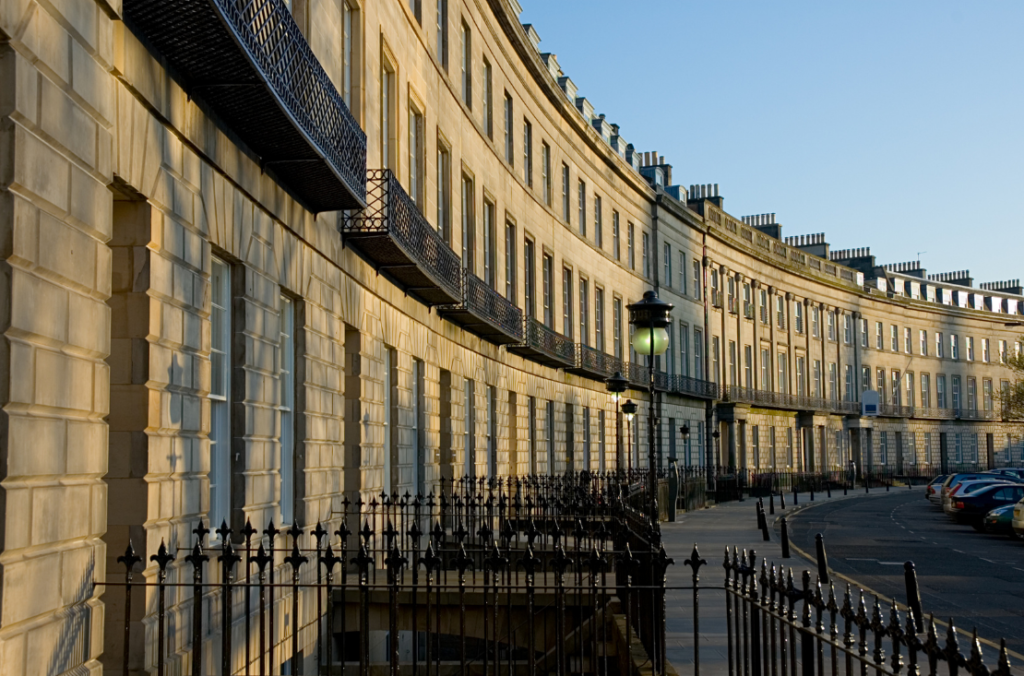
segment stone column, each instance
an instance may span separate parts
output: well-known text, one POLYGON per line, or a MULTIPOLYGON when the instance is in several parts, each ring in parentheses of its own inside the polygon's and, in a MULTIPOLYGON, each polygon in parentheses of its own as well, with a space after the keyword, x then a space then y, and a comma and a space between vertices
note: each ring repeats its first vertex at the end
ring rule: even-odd
POLYGON ((747 435, 747 421, 744 419, 738 421, 739 425, 739 435, 738 466, 744 469, 746 469, 749 465, 747 435))
POLYGON ((813 425, 802 427, 803 436, 804 436, 805 449, 803 461, 804 465, 804 471, 816 472, 815 459, 815 426, 813 425))
POLYGON ((727 422, 728 436, 728 465, 731 469, 737 467, 737 422, 734 417, 727 422))
POLYGON ((827 425, 819 425, 816 429, 818 430, 820 447, 819 456, 819 471, 823 472, 828 470, 830 465, 828 459, 828 450, 827 429, 827 425))

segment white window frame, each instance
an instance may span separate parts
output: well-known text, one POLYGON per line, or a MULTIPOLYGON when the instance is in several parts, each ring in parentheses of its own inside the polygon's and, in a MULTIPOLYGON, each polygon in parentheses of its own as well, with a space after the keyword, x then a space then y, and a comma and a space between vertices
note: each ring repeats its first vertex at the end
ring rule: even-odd
POLYGON ((280 425, 279 460, 280 500, 280 519, 282 524, 291 524, 296 520, 295 497, 295 387, 295 302, 283 293, 280 297, 281 304, 279 336, 279 379, 280 391, 278 408, 280 425))
POLYGON ((212 257, 211 277, 211 389, 209 396, 211 404, 210 457, 209 488, 210 492, 209 523, 219 526, 223 522, 230 522, 231 496, 231 442, 230 415, 232 314, 231 266, 220 258, 212 257))

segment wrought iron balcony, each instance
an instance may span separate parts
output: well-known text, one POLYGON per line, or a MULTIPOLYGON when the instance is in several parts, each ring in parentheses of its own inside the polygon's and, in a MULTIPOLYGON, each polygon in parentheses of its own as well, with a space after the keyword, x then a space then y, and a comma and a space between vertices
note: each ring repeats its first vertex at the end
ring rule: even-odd
POLYGON ((633 362, 628 362, 623 364, 624 367, 623 374, 632 385, 645 389, 649 387, 649 374, 646 366, 633 362))
POLYGON ((1000 419, 1000 414, 994 410, 989 410, 965 408, 966 409, 954 409, 957 419, 966 420, 996 420, 1000 419))
POLYGON ((553 368, 572 368, 576 365, 575 346, 572 340, 548 327, 533 317, 525 317, 523 325, 524 338, 523 342, 517 345, 508 345, 507 350, 543 365, 553 368))
POLYGON ((575 345, 576 357, 576 364, 566 371, 592 379, 602 381, 623 369, 623 362, 619 359, 600 350, 581 343, 575 345))
POLYGON ((521 310, 471 272, 464 270, 462 287, 463 291, 462 302, 456 305, 444 306, 438 309, 439 315, 490 342, 501 345, 522 343, 524 339, 524 330, 521 310))
POLYGON ((910 406, 905 406, 894 404, 883 403, 879 405, 879 415, 883 417, 910 418, 914 416, 914 407, 910 406))
POLYGON ((358 208, 365 204, 366 137, 309 46, 282 0, 123 0, 123 17, 128 26, 158 52, 187 93, 210 107, 217 117, 259 158, 261 168, 268 170, 313 212, 358 208))
POLYGON ((728 386, 724 397, 726 401, 752 404, 774 408, 801 411, 813 411, 830 412, 840 414, 854 414, 860 411, 860 405, 855 402, 847 402, 836 399, 789 394, 736 386, 728 386))
POLYGON ((914 417, 929 419, 941 419, 950 420, 956 418, 956 410, 948 408, 930 408, 918 407, 914 409, 914 417))
POLYGON ((353 248, 379 272, 405 291, 427 305, 445 305, 459 303, 462 299, 462 272, 460 259, 448 246, 422 215, 390 170, 371 170, 368 175, 368 203, 366 208, 347 217, 341 227, 344 244, 353 248))
POLYGON ((712 382, 686 376, 679 375, 669 376, 669 390, 676 394, 686 395, 708 399, 717 399, 719 395, 717 384, 712 382))
MULTIPOLYGON (((650 374, 647 366, 641 363, 628 363, 622 362, 623 374, 633 386, 647 390, 650 386, 650 374)), ((672 386, 671 377, 663 371, 655 370, 654 377, 656 389, 661 392, 670 392, 672 386)))

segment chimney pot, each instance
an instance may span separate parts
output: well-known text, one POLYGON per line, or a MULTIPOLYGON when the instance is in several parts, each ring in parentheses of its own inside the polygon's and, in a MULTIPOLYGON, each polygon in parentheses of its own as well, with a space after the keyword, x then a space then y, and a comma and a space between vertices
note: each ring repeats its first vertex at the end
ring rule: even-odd
POLYGON ((715 197, 718 197, 719 195, 719 186, 718 184, 714 184, 714 193, 715 197))

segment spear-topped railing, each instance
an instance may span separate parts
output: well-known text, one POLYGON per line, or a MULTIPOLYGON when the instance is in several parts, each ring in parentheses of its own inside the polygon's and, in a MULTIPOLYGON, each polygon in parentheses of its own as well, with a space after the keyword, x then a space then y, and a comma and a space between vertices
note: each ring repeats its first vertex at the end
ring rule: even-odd
POLYGON ((173 548, 162 542, 140 576, 141 559, 130 546, 118 561, 124 568, 124 674, 132 663, 157 674, 333 674, 367 676, 374 670, 429 676, 448 674, 618 673, 623 652, 609 649, 616 644, 617 617, 625 617, 625 645, 640 645, 656 675, 666 675, 664 610, 665 570, 672 562, 662 547, 659 527, 629 501, 629 474, 582 473, 567 475, 446 480, 428 495, 381 493, 371 499, 340 500, 329 520, 304 529, 295 524, 283 530, 271 521, 261 532, 249 522, 237 533, 223 523, 212 536, 205 522, 198 521, 187 544, 173 548), (146 595, 146 614, 140 623, 130 609, 140 586, 146 595), (145 645, 143 656, 130 654, 145 645))

